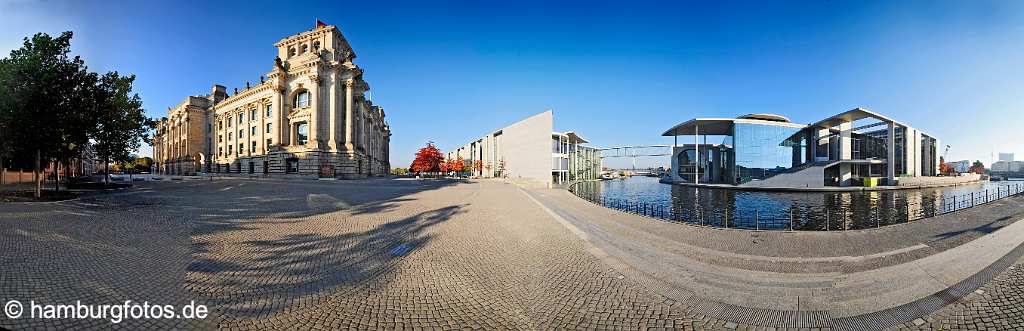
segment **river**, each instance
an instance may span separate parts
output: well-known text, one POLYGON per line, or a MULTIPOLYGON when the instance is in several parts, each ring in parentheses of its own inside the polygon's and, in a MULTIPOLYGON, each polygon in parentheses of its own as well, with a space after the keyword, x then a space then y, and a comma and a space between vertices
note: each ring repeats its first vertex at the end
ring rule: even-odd
POLYGON ((786 230, 848 230, 872 228, 922 219, 983 203, 1017 193, 1024 188, 1024 181, 987 182, 951 187, 876 191, 836 192, 771 192, 689 187, 659 183, 657 177, 637 177, 580 183, 574 190, 580 197, 611 207, 669 220, 720 227, 786 230))

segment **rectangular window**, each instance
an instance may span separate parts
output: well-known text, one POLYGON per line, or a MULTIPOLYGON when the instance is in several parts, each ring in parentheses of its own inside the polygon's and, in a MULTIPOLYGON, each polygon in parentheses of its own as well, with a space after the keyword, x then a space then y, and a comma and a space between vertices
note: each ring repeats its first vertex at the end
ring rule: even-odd
POLYGON ((255 153, 256 151, 256 145, 255 141, 252 141, 250 147, 250 151, 251 153, 255 153))
POLYGON ((240 139, 244 138, 244 130, 240 129, 239 131, 238 129, 238 138, 240 139))
POLYGON ((252 126, 250 131, 251 135, 251 136, 255 136, 257 133, 257 128, 256 126, 252 126))
POLYGON ((302 122, 296 125, 296 143, 299 145, 304 145, 308 139, 308 125, 306 122, 302 122))
POLYGON ((244 149, 244 143, 239 143, 238 146, 239 146, 238 151, 240 153, 244 153, 242 152, 246 149, 244 149))
POLYGON ((266 149, 269 150, 272 145, 272 139, 266 139, 266 149))
POLYGON ((270 118, 272 115, 272 105, 267 105, 266 108, 266 117, 270 118))
POLYGON ((257 117, 257 110, 255 108, 250 110, 250 120, 255 120, 257 117))
POLYGON ((228 151, 227 151, 229 155, 233 153, 233 146, 231 145, 228 146, 228 151))
POLYGON ((221 120, 219 121, 218 122, 218 130, 222 130, 223 128, 223 121, 221 120))
POLYGON ((297 158, 290 158, 286 160, 286 172, 289 173, 298 173, 299 163, 297 158))
POLYGON ((266 126, 266 133, 271 133, 272 131, 272 123, 267 123, 266 126))
POLYGON ((218 142, 223 142, 223 135, 218 135, 218 142))
POLYGON ((223 147, 218 147, 218 156, 223 156, 223 147))
POLYGON ((238 116, 238 122, 239 124, 243 123, 244 118, 244 114, 243 113, 239 113, 238 116))
POLYGON ((229 132, 228 133, 228 138, 229 142, 231 140, 233 140, 233 133, 229 132))

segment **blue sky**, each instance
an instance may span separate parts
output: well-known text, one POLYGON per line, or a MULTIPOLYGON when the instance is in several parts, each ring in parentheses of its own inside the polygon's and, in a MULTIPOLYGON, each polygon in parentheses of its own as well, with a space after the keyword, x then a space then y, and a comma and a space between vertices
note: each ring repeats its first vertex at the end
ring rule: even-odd
MULTIPOLYGON (((695 117, 727 117, 756 112, 780 113, 805 124, 856 107, 864 107, 898 119, 939 137, 950 148, 949 159, 979 159, 988 164, 993 152, 1015 152, 1024 160, 1024 100, 1024 2, 1006 1, 869 2, 859 1, 717 2, 714 6, 693 2, 675 2, 383 1, 263 2, 255 1, 132 1, 0 0, 0 53, 20 46, 22 38, 36 32, 75 31, 73 48, 95 70, 114 70, 138 75, 137 88, 151 117, 162 116, 187 95, 206 94, 213 83, 239 88, 270 70, 275 54, 274 41, 312 27, 315 17, 340 27, 356 51, 375 102, 385 107, 393 130, 391 159, 394 166, 408 166, 416 149, 429 140, 446 149, 545 109, 554 109, 556 130, 576 130, 599 146, 672 143, 659 133, 679 122, 695 117)), ((640 160, 643 166, 660 160, 640 160)), ((626 162, 608 161, 614 167, 626 162)))

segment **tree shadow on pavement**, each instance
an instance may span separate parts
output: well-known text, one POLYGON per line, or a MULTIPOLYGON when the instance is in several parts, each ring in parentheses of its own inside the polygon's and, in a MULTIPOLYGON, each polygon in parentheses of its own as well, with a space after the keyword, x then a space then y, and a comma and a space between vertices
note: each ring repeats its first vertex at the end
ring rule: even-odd
POLYGON ((312 233, 290 234, 278 239, 273 238, 244 241, 251 255, 237 254, 226 259, 209 256, 208 244, 194 243, 194 258, 188 269, 190 274, 186 282, 186 287, 205 298, 208 305, 228 317, 257 317, 270 315, 286 309, 295 309, 291 305, 307 297, 354 289, 361 283, 372 281, 385 281, 390 277, 381 277, 394 271, 394 262, 428 245, 434 236, 426 230, 463 212, 464 204, 431 210, 406 218, 382 224, 366 231, 334 234, 312 233))

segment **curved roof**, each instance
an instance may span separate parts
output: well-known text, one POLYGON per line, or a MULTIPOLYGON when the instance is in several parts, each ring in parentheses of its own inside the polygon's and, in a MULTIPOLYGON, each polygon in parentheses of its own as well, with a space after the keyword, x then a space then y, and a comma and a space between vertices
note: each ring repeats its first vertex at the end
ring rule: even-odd
POLYGON ((733 126, 737 123, 742 123, 768 125, 789 127, 796 128, 803 128, 807 125, 788 122, 789 121, 767 120, 756 118, 741 118, 736 119, 728 118, 697 118, 686 121, 675 126, 664 132, 661 136, 692 135, 696 134, 707 135, 731 135, 733 126))
POLYGON ((790 119, 784 116, 776 114, 762 113, 757 113, 753 114, 748 114, 737 117, 739 119, 750 119, 759 120, 781 122, 785 122, 787 123, 791 122, 790 119))

